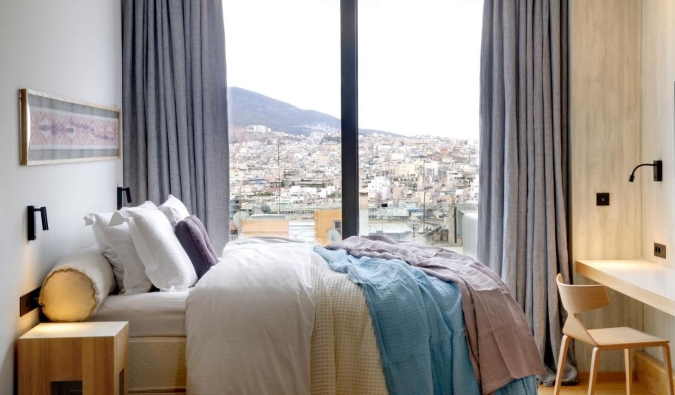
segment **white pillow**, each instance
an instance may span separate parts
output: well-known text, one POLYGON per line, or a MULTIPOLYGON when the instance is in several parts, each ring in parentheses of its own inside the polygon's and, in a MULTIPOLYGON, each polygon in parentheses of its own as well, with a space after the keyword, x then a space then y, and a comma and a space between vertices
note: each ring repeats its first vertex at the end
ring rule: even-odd
POLYGON ((175 227, 177 223, 183 220, 190 215, 187 209, 182 201, 170 194, 166 202, 159 206, 158 208, 167 218, 172 226, 175 227))
MULTIPOLYGON (((98 245, 104 255, 111 264, 120 293, 127 294, 138 294, 148 292, 152 287, 152 283, 146 274, 145 269, 133 243, 128 224, 123 224, 119 226, 108 226, 113 213, 92 213, 84 217, 85 224, 91 225, 98 245)), ((156 209, 154 203, 148 201, 138 207, 150 209, 156 209)), ((122 211, 129 209, 125 207, 122 211)))
POLYGON ((106 232, 103 228, 107 228, 113 213, 91 213, 84 217, 85 225, 87 226, 91 226, 99 249, 109 262, 112 268, 117 286, 121 293, 124 291, 124 266, 118 255, 108 242, 106 236, 106 232))
POLYGON ((163 291, 178 291, 185 290, 195 284, 197 280, 197 275, 189 258, 175 235, 173 227, 163 213, 157 210, 138 208, 132 208, 116 212, 111 219, 110 226, 124 223, 128 223, 132 239, 136 250, 143 263, 147 276, 157 288, 163 291))

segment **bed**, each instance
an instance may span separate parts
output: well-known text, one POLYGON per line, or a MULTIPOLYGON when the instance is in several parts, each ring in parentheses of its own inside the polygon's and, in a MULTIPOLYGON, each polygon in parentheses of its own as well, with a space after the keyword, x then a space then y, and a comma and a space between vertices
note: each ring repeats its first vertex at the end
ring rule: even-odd
MULTIPOLYGON (((250 240, 230 245, 231 254, 226 250, 222 261, 215 266, 188 292, 153 292, 135 295, 110 295, 90 319, 94 321, 124 320, 130 322, 130 392, 148 394, 179 394, 188 391, 199 394, 234 393, 271 393, 269 388, 280 388, 279 393, 346 394, 386 394, 390 392, 376 334, 363 287, 350 280, 349 275, 337 271, 319 253, 306 249, 309 258, 303 272, 291 264, 290 275, 281 273, 289 262, 297 262, 295 243, 268 245, 268 241, 250 240), (289 287, 292 303, 288 305, 274 305, 276 299, 282 300, 289 287), (265 383, 265 377, 293 377, 281 385, 274 379, 265 383), (311 305, 303 301, 303 287, 312 291, 304 295, 311 305), (296 391, 300 386, 308 391, 296 391), (303 315, 302 309, 311 312, 303 315)), ((509 390, 497 393, 508 394, 537 393, 530 376, 526 392, 509 390)))
MULTIPOLYGON (((148 394, 178 394, 186 392, 187 373, 186 364, 186 310, 185 303, 189 292, 152 292, 138 295, 110 295, 90 321, 128 321, 130 329, 130 392, 148 394)), ((314 369, 326 376, 329 371, 344 378, 337 379, 341 384, 348 381, 343 377, 350 377, 351 388, 340 388, 340 393, 386 393, 373 330, 369 320, 368 311, 358 286, 348 281, 344 275, 333 273, 324 265, 321 270, 327 287, 331 289, 336 302, 343 306, 334 318, 331 310, 323 309, 317 317, 317 335, 312 338, 314 369), (332 350, 333 338, 341 345, 340 358, 353 361, 348 365, 344 365, 336 374, 331 362, 334 357, 332 350)), ((315 388, 331 387, 333 380, 317 379, 321 376, 315 372, 315 388)), ((320 258, 314 254, 315 263, 321 264, 320 258)), ((325 393, 326 389, 315 392, 325 393)))
POLYGON ((158 394, 187 393, 198 395, 223 394, 381 394, 434 393, 520 395, 536 393, 535 375, 545 372, 524 315, 504 284, 492 271, 470 258, 437 247, 394 241, 380 236, 352 237, 324 248, 286 239, 256 238, 231 241, 219 256, 213 248, 202 223, 174 196, 158 207, 151 202, 110 213, 91 213, 83 218, 93 231, 98 245, 72 253, 56 264, 43 283, 39 299, 44 315, 55 321, 128 321, 130 330, 130 393, 158 394))

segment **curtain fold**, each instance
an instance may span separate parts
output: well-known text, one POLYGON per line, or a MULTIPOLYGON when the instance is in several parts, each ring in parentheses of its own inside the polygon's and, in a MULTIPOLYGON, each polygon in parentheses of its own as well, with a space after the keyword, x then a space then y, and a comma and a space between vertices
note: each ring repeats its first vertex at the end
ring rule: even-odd
POLYGON ((130 186, 135 203, 150 200, 158 204, 172 194, 181 199, 189 210, 203 220, 215 247, 220 251, 229 238, 229 157, 225 47, 222 0, 124 0, 122 4, 123 26, 123 126, 124 184, 130 186))
MULTIPOLYGON (((526 314, 543 362, 547 367, 547 374, 539 379, 546 385, 553 385, 562 334, 563 310, 560 305, 555 276, 560 272, 569 283, 569 266, 567 240, 567 119, 568 41, 567 0, 485 0, 481 56, 480 87, 480 139, 478 245, 478 259, 491 268, 503 279, 526 314)), ((563 381, 572 382, 577 380, 573 349, 571 347, 563 381)))

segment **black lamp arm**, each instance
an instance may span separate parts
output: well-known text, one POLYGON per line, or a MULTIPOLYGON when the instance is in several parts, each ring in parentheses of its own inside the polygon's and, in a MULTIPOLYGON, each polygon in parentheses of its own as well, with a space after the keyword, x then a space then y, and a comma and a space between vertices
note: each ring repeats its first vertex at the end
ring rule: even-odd
POLYGON ((47 208, 44 206, 39 208, 41 215, 42 227, 44 231, 49 230, 47 212, 47 208))
POLYGON ((658 182, 662 181, 662 161, 660 160, 656 160, 652 162, 654 163, 644 163, 639 165, 634 168, 628 180, 629 182, 633 182, 634 178, 635 178, 634 175, 636 170, 641 167, 646 166, 654 167, 653 178, 653 180, 658 182))
POLYGON ((653 164, 646 163, 638 165, 634 168, 630 176, 629 177, 629 182, 633 182, 634 178, 634 175, 637 169, 644 166, 656 166, 653 164))

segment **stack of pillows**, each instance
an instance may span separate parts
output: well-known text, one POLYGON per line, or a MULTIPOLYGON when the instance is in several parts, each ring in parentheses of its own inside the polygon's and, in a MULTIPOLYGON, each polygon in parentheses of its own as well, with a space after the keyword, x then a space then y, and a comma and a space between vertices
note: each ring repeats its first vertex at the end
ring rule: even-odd
POLYGON ((149 201, 137 207, 125 208, 113 213, 91 213, 84 218, 86 224, 92 226, 98 247, 79 251, 64 258, 54 267, 43 283, 39 301, 45 315, 53 321, 84 321, 94 314, 110 292, 116 289, 123 295, 146 293, 155 287, 161 291, 183 291, 191 287, 218 261, 218 257, 200 220, 189 212, 180 200, 170 195, 167 201, 158 207, 149 201))

